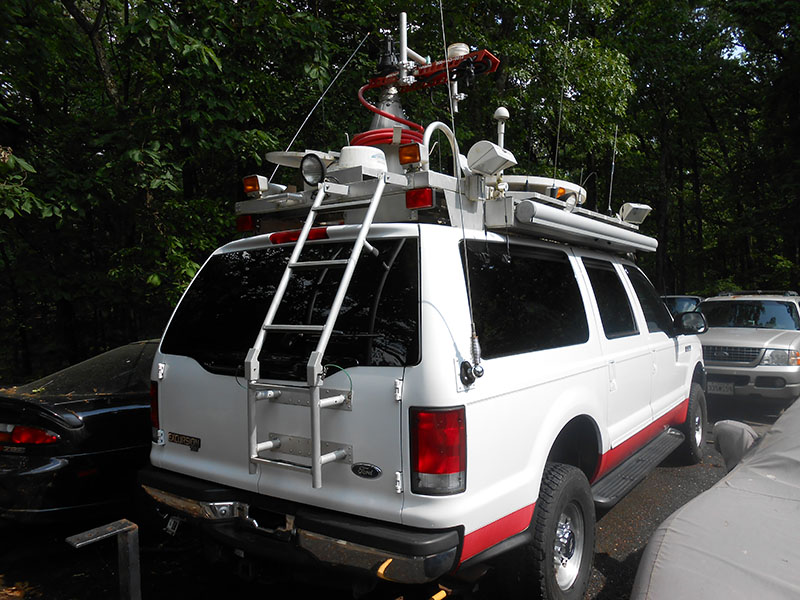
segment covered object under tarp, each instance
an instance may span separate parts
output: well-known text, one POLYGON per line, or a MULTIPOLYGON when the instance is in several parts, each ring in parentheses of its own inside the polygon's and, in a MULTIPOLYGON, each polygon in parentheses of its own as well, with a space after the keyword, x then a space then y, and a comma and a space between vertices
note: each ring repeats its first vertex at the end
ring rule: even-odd
POLYGON ((743 458, 739 464, 714 486, 679 509, 661 524, 651 537, 641 559, 630 600, 661 600, 681 598, 764 600, 800 598, 800 402, 795 402, 743 458))

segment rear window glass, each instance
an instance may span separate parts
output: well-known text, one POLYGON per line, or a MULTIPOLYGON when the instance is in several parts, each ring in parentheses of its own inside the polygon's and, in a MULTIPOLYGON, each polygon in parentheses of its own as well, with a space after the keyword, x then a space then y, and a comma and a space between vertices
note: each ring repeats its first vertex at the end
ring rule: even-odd
MULTIPOLYGON (((165 335, 162 347, 163 352, 192 357, 210 372, 243 375, 245 356, 255 341, 292 250, 292 246, 274 246, 214 255, 200 272, 183 298, 165 335)), ((359 365, 376 366, 405 366, 419 362, 419 299, 418 250, 415 238, 369 241, 379 251, 377 256, 365 252, 360 258, 325 354, 322 364, 345 368, 359 365)), ((342 268, 293 269, 284 298, 274 320, 274 324, 322 325, 326 320, 343 272, 342 268)), ((260 354, 261 377, 305 380, 307 362, 318 341, 316 333, 269 331, 260 354)), ((353 242, 307 243, 301 261, 317 261, 348 257, 353 242)))
POLYGON ((800 320, 794 303, 768 300, 739 300, 735 301, 714 301, 701 303, 699 309, 705 316, 710 327, 762 328, 788 330, 800 330, 800 320))
POLYGON ((484 359, 583 343, 589 339, 589 330, 582 299, 573 269, 564 252, 481 241, 468 241, 466 246, 473 302, 473 313, 484 359))

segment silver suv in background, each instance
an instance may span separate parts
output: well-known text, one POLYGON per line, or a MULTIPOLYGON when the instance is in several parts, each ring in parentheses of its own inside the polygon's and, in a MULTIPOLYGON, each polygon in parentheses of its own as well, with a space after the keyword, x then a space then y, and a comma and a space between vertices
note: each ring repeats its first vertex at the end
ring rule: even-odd
POLYGON ((793 401, 800 393, 800 296, 795 292, 759 292, 729 293, 704 300, 698 309, 706 316, 709 328, 702 338, 704 362, 708 373, 707 393, 728 396, 755 396, 782 401, 793 401))

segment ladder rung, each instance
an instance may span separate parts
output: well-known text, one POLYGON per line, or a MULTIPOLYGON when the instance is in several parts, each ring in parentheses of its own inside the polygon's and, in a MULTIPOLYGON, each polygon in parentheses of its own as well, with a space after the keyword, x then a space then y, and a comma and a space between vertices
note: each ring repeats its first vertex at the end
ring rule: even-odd
POLYGON ((341 405, 347 400, 347 396, 343 395, 339 395, 326 398, 320 400, 320 408, 328 408, 341 405))
POLYGON ((346 449, 338 449, 326 454, 321 455, 320 462, 322 465, 346 459, 348 454, 346 449))
POLYGON ((292 268, 305 268, 309 269, 331 267, 345 267, 348 263, 348 259, 333 259, 329 260, 309 261, 300 261, 288 264, 292 268))
POLYGON ((324 325, 307 325, 285 324, 272 324, 263 326, 265 330, 282 331, 290 331, 309 332, 320 333, 324 329, 324 325))
POLYGON ((281 444, 281 439, 272 439, 267 441, 263 442, 257 444, 256 449, 257 454, 261 453, 261 452, 275 449, 280 448, 281 444))
POLYGON ((371 199, 363 199, 361 200, 357 200, 342 202, 334 202, 322 204, 317 207, 312 207, 311 210, 320 213, 344 211, 367 207, 371 204, 371 199))

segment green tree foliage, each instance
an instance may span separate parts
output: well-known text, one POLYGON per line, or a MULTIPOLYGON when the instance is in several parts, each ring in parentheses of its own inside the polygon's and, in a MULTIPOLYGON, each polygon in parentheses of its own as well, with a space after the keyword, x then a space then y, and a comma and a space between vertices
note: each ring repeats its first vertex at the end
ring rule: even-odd
MULTIPOLYGON (((517 170, 578 180, 588 188, 590 207, 615 210, 623 200, 648 201, 656 210, 645 228, 661 238, 659 253, 648 267, 664 291, 713 291, 720 286, 779 287, 798 285, 798 89, 797 8, 789 1, 748 0, 663 2, 619 0, 466 0, 460 3, 327 0, 311 2, 267 0, 65 0, 55 1, 5 0, 0 16, 0 290, 0 329, 6 342, 0 350, 0 380, 20 381, 127 340, 160 335, 174 303, 210 250, 235 236, 234 203, 241 199, 240 178, 253 172, 272 173, 264 155, 272 150, 337 149, 370 125, 371 116, 356 100, 356 90, 373 75, 387 34, 395 35, 400 10, 409 13, 409 45, 420 54, 440 59, 448 43, 461 42, 492 51, 502 61, 498 72, 463 87, 470 97, 459 105, 455 126, 461 147, 494 135, 493 109, 503 104, 511 111, 505 141, 521 163, 517 170)), ((403 97, 406 113, 415 122, 450 121, 445 87, 403 97)), ((439 160, 448 165, 447 143, 439 143, 439 160)), ((282 171, 283 183, 296 183, 290 170, 282 171)))

